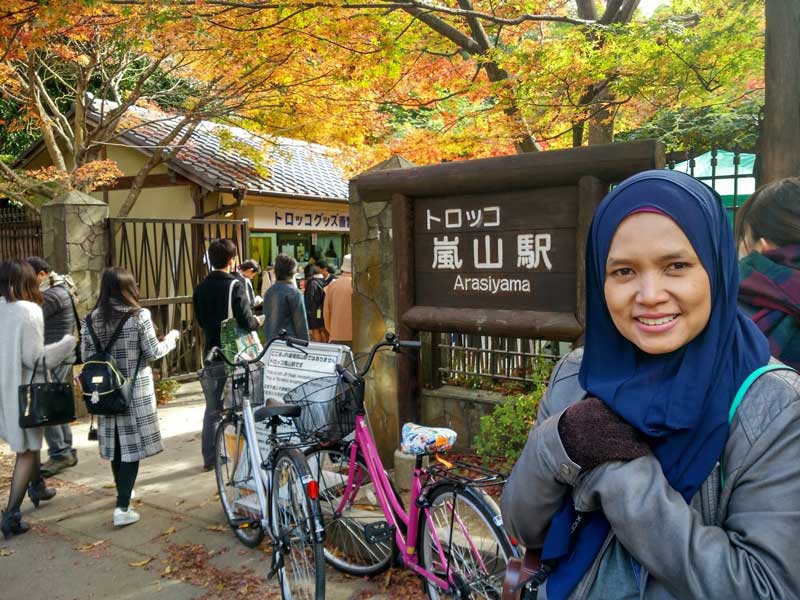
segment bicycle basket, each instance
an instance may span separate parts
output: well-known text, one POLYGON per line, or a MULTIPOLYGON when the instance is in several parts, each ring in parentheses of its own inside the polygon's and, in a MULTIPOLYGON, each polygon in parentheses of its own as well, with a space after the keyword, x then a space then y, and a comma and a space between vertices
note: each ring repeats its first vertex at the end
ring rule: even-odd
POLYGON ((341 440, 354 431, 356 411, 351 387, 335 375, 311 380, 298 386, 285 394, 283 399, 286 403, 301 406, 302 410, 300 417, 294 418, 295 426, 300 437, 305 439, 314 438, 323 443, 329 443, 341 440))
MULTIPOLYGON (((237 409, 241 407, 241 400, 244 389, 245 380, 248 375, 244 368, 236 367, 231 375, 226 365, 219 363, 214 363, 198 371, 198 376, 205 398, 221 398, 223 409, 237 409)), ((264 364, 259 362, 249 365, 249 381, 250 401, 252 406, 261 406, 264 402, 264 364)))

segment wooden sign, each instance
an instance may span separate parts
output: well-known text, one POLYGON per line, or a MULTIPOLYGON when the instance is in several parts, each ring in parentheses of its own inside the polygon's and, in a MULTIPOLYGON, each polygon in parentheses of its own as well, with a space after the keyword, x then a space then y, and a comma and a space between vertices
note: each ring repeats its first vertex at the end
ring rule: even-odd
POLYGON ((425 167, 368 172, 353 180, 363 202, 392 201, 393 235, 396 263, 396 301, 400 324, 397 331, 412 335, 417 331, 459 332, 576 341, 583 333, 584 245, 594 211, 612 184, 641 171, 665 166, 661 143, 648 141, 605 145, 444 164, 425 167))

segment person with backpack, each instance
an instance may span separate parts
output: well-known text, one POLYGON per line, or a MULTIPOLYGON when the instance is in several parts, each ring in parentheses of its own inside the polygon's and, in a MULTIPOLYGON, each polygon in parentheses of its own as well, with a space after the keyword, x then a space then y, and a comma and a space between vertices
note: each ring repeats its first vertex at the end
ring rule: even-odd
POLYGON ((43 428, 23 428, 19 426, 20 407, 19 402, 19 386, 33 380, 42 381, 44 362, 55 365, 69 360, 74 353, 76 339, 71 335, 65 335, 53 344, 44 345, 44 323, 41 306, 43 302, 34 270, 28 263, 20 261, 2 261, 0 265, 0 329, 2 336, 0 347, 0 439, 5 440, 16 455, 7 504, 0 520, 0 532, 5 538, 26 533, 31 527, 22 520, 20 508, 26 492, 35 506, 54 497, 57 490, 47 486, 40 473, 40 455, 43 428))
POLYGON ((525 548, 539 550, 542 564, 534 599, 626 600, 800 598, 800 572, 797 568, 797 541, 800 536, 800 375, 770 357, 768 340, 738 307, 739 275, 733 234, 721 200, 713 190, 685 173, 652 169, 628 178, 610 192, 595 212, 588 236, 585 261, 586 286, 585 343, 557 363, 527 442, 502 493, 501 506, 504 526, 525 548))
POLYGON ((112 515, 113 526, 124 526, 140 521, 140 514, 130 507, 131 494, 138 472, 140 460, 156 454, 163 450, 156 407, 156 398, 152 371, 148 363, 164 356, 176 347, 180 332, 171 330, 162 341, 158 340, 149 310, 140 306, 137 286, 133 275, 124 268, 112 267, 105 270, 102 277, 99 296, 94 309, 83 321, 81 331, 81 351, 84 363, 79 379, 90 412, 94 412, 90 405, 110 402, 109 398, 122 401, 124 408, 115 414, 99 414, 97 431, 101 458, 110 461, 117 493, 116 505, 112 515), (116 381, 127 390, 121 394, 101 386, 104 380, 116 381))
MULTIPOLYGON (((53 271, 45 260, 37 256, 30 256, 26 260, 36 272, 44 302, 42 309, 44 320, 44 330, 45 344, 54 343, 67 334, 72 334, 78 323, 77 309, 70 289, 71 283, 68 278, 53 271)), ((42 476, 50 477, 67 468, 73 467, 78 463, 77 451, 73 446, 72 430, 69 424, 47 426, 43 432, 48 448, 48 460, 41 466, 42 476)), ((72 381, 72 360, 59 365, 53 365, 52 371, 56 381, 72 381)))

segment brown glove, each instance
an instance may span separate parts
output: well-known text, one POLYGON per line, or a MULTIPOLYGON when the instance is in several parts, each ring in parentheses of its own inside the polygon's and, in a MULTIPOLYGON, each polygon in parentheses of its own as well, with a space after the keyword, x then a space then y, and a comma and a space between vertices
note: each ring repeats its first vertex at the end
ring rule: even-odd
POLYGON ((585 470, 589 470, 603 463, 613 461, 629 461, 650 453, 650 448, 641 433, 619 417, 608 408, 603 401, 595 397, 588 398, 569 407, 559 420, 558 429, 562 443, 570 458, 585 470))

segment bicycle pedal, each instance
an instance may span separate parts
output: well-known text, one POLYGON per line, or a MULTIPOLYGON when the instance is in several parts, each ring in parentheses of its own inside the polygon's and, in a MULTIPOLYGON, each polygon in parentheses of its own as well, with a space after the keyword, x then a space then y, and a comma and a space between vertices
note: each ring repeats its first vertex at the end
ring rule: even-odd
POLYGON ((372 523, 364 526, 364 533, 366 541, 372 544, 383 543, 391 540, 394 534, 394 527, 383 521, 372 523))
POLYGON ((238 529, 247 529, 259 527, 258 522, 248 518, 239 518, 241 519, 236 519, 230 522, 234 527, 238 529))

